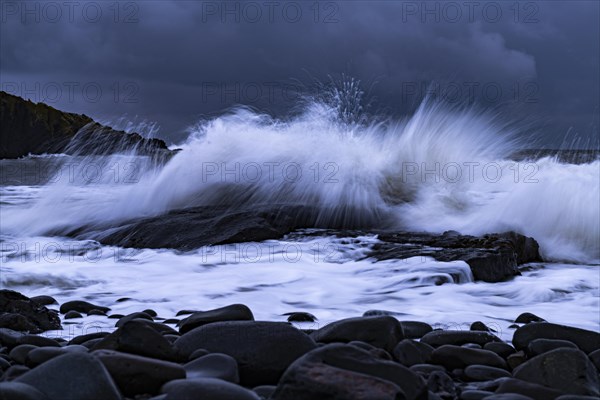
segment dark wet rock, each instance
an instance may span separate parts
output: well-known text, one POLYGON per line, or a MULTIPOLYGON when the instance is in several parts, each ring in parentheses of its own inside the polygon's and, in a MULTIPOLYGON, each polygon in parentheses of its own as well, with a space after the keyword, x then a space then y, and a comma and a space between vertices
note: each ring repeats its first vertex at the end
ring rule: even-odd
POLYGON ((490 342, 483 345, 483 349, 495 352, 497 354, 506 359, 506 358, 517 351, 510 345, 504 342, 490 342))
POLYGON ((165 400, 195 400, 199 399, 222 400, 260 400, 260 397, 252 391, 223 380, 211 378, 196 378, 194 379, 176 380, 168 383, 162 388, 162 392, 166 394, 165 400))
POLYGON ((0 379, 0 381, 12 381, 18 377, 31 370, 30 369, 30 368, 24 365, 17 364, 10 366, 6 371, 5 369, 4 373, 0 379))
POLYGON ((561 395, 563 396, 559 396, 556 400, 598 400, 598 397, 596 396, 573 395, 561 395))
POLYGON ((10 363, 8 360, 2 357, 0 357, 0 371, 4 371, 9 368, 11 364, 10 363))
POLYGON ((537 384, 524 381, 523 380, 510 378, 511 379, 506 379, 501 383, 496 391, 497 394, 519 394, 530 397, 535 400, 552 400, 565 393, 558 390, 537 384))
POLYGON ((471 324, 470 329, 472 331, 480 331, 491 332, 491 329, 484 324, 484 323, 480 321, 476 321, 471 324))
POLYGON ((429 364, 415 364, 409 368, 411 371, 427 376, 433 372, 436 371, 440 371, 444 372, 445 370, 444 366, 429 364))
POLYGON ((180 336, 180 333, 176 330, 163 323, 155 322, 149 320, 143 319, 136 319, 136 321, 139 321, 152 328, 158 332, 165 336, 167 335, 171 335, 180 336))
POLYGON ((189 361, 191 361, 211 353, 205 349, 200 348, 195 350, 189 355, 188 360, 189 361))
POLYGON ((237 361, 232 357, 228 355, 219 353, 211 353, 195 359, 184 365, 184 368, 187 374, 187 378, 215 378, 220 379, 234 383, 239 383, 239 375, 237 361))
POLYGON ((443 346, 436 348, 431 355, 431 363, 441 365, 443 365, 447 370, 462 369, 470 365, 484 365, 506 369, 507 365, 505 361, 495 353, 487 350, 464 348, 459 346, 449 345, 443 345, 443 346))
POLYGON ((71 352, 83 352, 85 353, 89 351, 86 347, 79 345, 69 345, 71 346, 59 347, 40 347, 29 351, 25 359, 25 363, 28 367, 32 368, 58 356, 71 352))
POLYGON ((10 349, 18 344, 17 342, 19 337, 23 335, 23 333, 7 328, 0 328, 0 345, 4 346, 10 349))
POLYGON ((547 339, 553 339, 566 340, 575 344, 580 349, 586 353, 590 353, 596 350, 600 349, 600 333, 573 327, 544 322, 532 322, 521 327, 515 331, 512 342, 517 350, 526 349, 531 341, 542 338, 547 339))
POLYGON ((137 134, 128 134, 122 131, 117 131, 94 122, 89 116, 63 112, 41 102, 37 104, 0 90, 0 123, 2 129, 0 133, 0 158, 17 158, 33 154, 65 153, 70 154, 99 154, 112 153, 128 149, 137 149, 142 154, 152 154, 159 151, 168 153, 168 149, 163 141, 156 139, 146 139, 137 134))
POLYGON ((51 400, 74 400, 89 399, 120 400, 121 396, 108 373, 99 360, 86 353, 69 353, 50 360, 18 377, 15 381, 31 385, 43 393, 51 400))
POLYGON ((429 362, 431 358, 431 355, 434 349, 425 343, 415 341, 408 339, 404 339, 397 344, 393 351, 394 358, 403 365, 409 367, 418 364, 425 364, 429 362))
POLYGON ((288 366, 299 357, 317 346, 312 339, 288 323, 268 322, 240 321, 227 321, 207 324, 194 329, 181 336, 174 344, 176 349, 183 355, 189 357, 196 349, 205 349, 213 353, 224 353, 234 358, 238 362, 241 384, 250 387, 265 384, 275 384, 288 366))
POLYGON ((64 303, 60 306, 60 313, 65 314, 70 311, 74 311, 87 314, 89 312, 94 309, 102 311, 106 313, 111 310, 110 308, 92 304, 85 301, 77 300, 75 301, 71 301, 64 303))
POLYGON ((180 322, 180 328, 179 329, 182 334, 190 331, 195 328, 214 322, 233 321, 253 321, 254 317, 250 309, 246 306, 242 304, 235 304, 208 311, 200 312, 196 312, 180 322))
POLYGON ((137 319, 144 319, 146 320, 153 321, 153 320, 152 316, 151 316, 146 313, 142 312, 136 312, 132 313, 122 317, 116 322, 115 327, 120 327, 122 326, 126 323, 132 320, 137 319))
POLYGON ((174 343, 178 338, 179 340, 180 335, 178 333, 177 335, 173 334, 163 334, 163 337, 169 341, 170 343, 174 343))
POLYGON ((261 386, 257 386, 252 389, 260 398, 265 399, 269 399, 276 389, 276 386, 272 385, 263 385, 261 386))
POLYGON ((49 346, 56 347, 60 346, 56 340, 42 336, 34 335, 24 335, 17 338, 17 344, 29 344, 34 345, 40 347, 49 346))
POLYGON ((383 349, 374 346, 365 342, 359 341, 352 341, 347 343, 350 345, 353 345, 365 350, 366 350, 375 356, 375 357, 386 360, 391 360, 394 358, 388 352, 383 349))
POLYGON ((382 242, 375 245, 369 256, 379 260, 396 259, 404 259, 417 256, 429 256, 441 261, 463 260, 469 265, 475 279, 490 282, 499 282, 520 274, 517 266, 529 262, 542 261, 539 252, 539 246, 533 238, 526 237, 513 232, 508 232, 497 234, 490 234, 478 237, 456 234, 446 234, 438 235, 423 233, 396 232, 380 234, 378 238, 382 242))
POLYGON ((74 319, 83 318, 83 315, 80 313, 76 311, 71 310, 66 313, 65 312, 64 319, 74 319))
POLYGON ((521 314, 516 318, 514 322, 518 323, 522 323, 526 324, 532 322, 546 322, 544 319, 534 314, 527 312, 521 314))
POLYGON ((35 388, 29 385, 23 383, 15 382, 0 382, 0 399, 5 400, 47 400, 47 397, 41 392, 35 388))
POLYGON ((288 318, 287 317, 288 322, 315 322, 317 319, 314 315, 306 312, 291 312, 289 313, 284 313, 283 316, 287 316, 288 318))
POLYGON ((528 356, 532 357, 558 348, 570 348, 579 349, 575 344, 571 342, 566 340, 552 339, 547 339, 543 338, 541 339, 536 339, 530 342, 527 347, 527 351, 528 356))
POLYGON ((181 321, 178 319, 174 318, 170 318, 163 321, 164 324, 177 324, 181 321))
POLYGON ((487 400, 535 400, 531 397, 520 394, 514 393, 503 393, 501 394, 494 394, 490 396, 485 398, 487 400))
POLYGON ((258 242, 271 239, 278 239, 298 228, 310 227, 316 219, 316 213, 312 207, 302 206, 290 206, 285 205, 241 208, 237 208, 214 206, 204 206, 175 210, 163 215, 134 220, 114 229, 111 234, 97 237, 91 231, 88 237, 99 240, 103 244, 134 248, 171 248, 186 251, 196 249, 203 246, 248 242, 258 242), (186 229, 182 230, 183 225, 186 229))
POLYGON ((148 314, 146 315, 150 315, 153 318, 157 317, 157 315, 156 311, 155 311, 151 309, 146 309, 141 312, 148 314))
POLYGON ((45 306, 50 305, 58 304, 58 302, 53 297, 45 295, 41 295, 39 296, 35 296, 30 298, 31 300, 39 305, 45 306))
POLYGON ((509 366, 509 368, 514 370, 515 368, 524 363, 527 359, 525 352, 521 350, 510 355, 506 358, 507 363, 509 366))
POLYGON ((317 342, 326 343, 331 343, 338 342, 347 343, 355 340, 362 341, 383 349, 391 353, 398 342, 404 338, 402 327, 396 318, 389 316, 377 316, 373 317, 360 317, 343 319, 329 324, 309 335, 317 342))
POLYGON ((516 368, 513 372, 515 378, 550 387, 568 393, 585 395, 600 396, 600 382, 598 376, 598 371, 586 355, 586 354, 579 350, 570 348, 559 348, 554 350, 546 352, 531 359, 516 368))
POLYGON ((434 329, 428 324, 423 322, 417 321, 400 321, 403 331, 405 338, 410 339, 419 339, 434 329))
POLYGON ((185 379, 186 373, 184 369, 181 365, 171 362, 114 351, 106 350, 93 351, 92 355, 100 360, 113 379, 117 386, 125 396, 132 397, 142 394, 158 394, 162 386, 167 382, 179 379, 185 379))
POLYGON ((97 315, 104 316, 106 315, 106 312, 96 309, 92 309, 94 310, 90 310, 87 314, 89 316, 97 315))
POLYGON ((328 399, 346 399, 350 400, 367 399, 422 399, 427 397, 425 383, 421 377, 407 368, 392 361, 382 360, 375 357, 370 353, 355 346, 336 343, 320 347, 306 354, 294 362, 287 370, 281 379, 271 400, 295 399, 299 400, 328 399))
POLYGON ((7 328, 18 331, 27 331, 31 333, 39 333, 50 330, 58 330, 62 329, 58 315, 54 310, 50 310, 18 292, 4 289, 0 291, 0 328, 7 328))
POLYGON ((482 349, 482 346, 480 344, 474 343, 464 343, 466 344, 462 344, 461 347, 476 349, 482 349))
POLYGON ((596 367, 598 370, 599 372, 600 370, 600 349, 589 354, 588 356, 592 362, 596 367))
POLYGON ((464 376, 473 381, 488 381, 504 377, 511 377, 510 373, 504 369, 497 368, 484 365, 469 365, 464 370, 464 376))
POLYGON ((108 319, 119 319, 125 316, 122 314, 112 314, 107 316, 108 319))
POLYGON ((93 347, 93 350, 112 350, 139 355, 152 358, 171 361, 178 361, 180 358, 174 349, 172 344, 158 332, 143 322, 133 320, 128 322, 114 332, 103 338, 93 347))
POLYGON ((176 316, 179 316, 192 314, 196 312, 201 312, 197 310, 181 310, 176 313, 176 316))
POLYGON ((488 397, 494 394, 494 392, 479 390, 465 390, 461 392, 460 396, 460 400, 480 400, 488 397))
POLYGON ((429 344, 433 347, 437 347, 443 345, 456 345, 458 346, 469 343, 474 343, 482 346, 491 342, 502 342, 497 336, 487 332, 473 331, 452 331, 448 330, 444 331, 440 330, 438 331, 432 331, 421 338, 421 342, 429 344))
POLYGON ((443 371, 434 371, 428 376, 427 383, 427 387, 429 391, 437 394, 442 397, 447 398, 452 398, 456 397, 456 389, 453 380, 449 377, 447 373, 443 371))
POLYGON ((94 339, 103 338, 109 335, 111 333, 107 332, 95 332, 91 333, 77 336, 68 342, 69 345, 78 344, 82 344, 90 340, 94 339))
POLYGON ((37 346, 29 344, 22 344, 15 347, 10 351, 9 356, 13 361, 19 364, 24 365, 28 354, 31 351, 38 348, 37 346))

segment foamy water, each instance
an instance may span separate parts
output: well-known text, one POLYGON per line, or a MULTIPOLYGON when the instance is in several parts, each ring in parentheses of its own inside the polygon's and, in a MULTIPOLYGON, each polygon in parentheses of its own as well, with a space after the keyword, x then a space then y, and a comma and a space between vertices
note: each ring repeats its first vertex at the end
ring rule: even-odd
MULTIPOLYGON (((151 307, 167 319, 183 308, 208 309, 234 303, 246 303, 260 319, 283 320, 282 313, 293 311, 310 311, 322 322, 361 314, 370 309, 397 311, 399 318, 456 326, 478 320, 494 325, 505 338, 511 335, 508 325, 520 312, 529 311, 553 321, 597 330, 599 321, 600 197, 600 161, 576 165, 549 158, 515 163, 509 156, 517 147, 516 131, 496 116, 466 108, 453 110, 427 103, 408 119, 368 124, 342 123, 333 108, 314 102, 302 113, 286 120, 277 120, 242 109, 199 125, 179 152, 164 165, 156 165, 148 158, 128 154, 106 157, 58 157, 59 169, 47 183, 1 186, 0 226, 2 235, 1 285, 30 295, 49 294, 61 301, 84 298, 123 314, 151 307), (282 241, 204 248, 183 254, 168 250, 130 250, 100 245, 96 242, 65 239, 63 235, 84 228, 90 237, 100 237, 118 223, 185 207, 207 205, 235 207, 268 204, 295 204, 315 206, 319 211, 315 227, 339 226, 441 232, 452 229, 468 235, 514 230, 537 239, 546 263, 537 264, 509 282, 491 284, 473 281, 465 262, 440 263, 426 258, 377 262, 363 258, 376 236, 348 239, 291 237, 282 241), (132 297, 130 301, 114 304, 121 297, 132 297)), ((107 326, 112 323, 101 317, 89 317, 84 321, 107 326)))

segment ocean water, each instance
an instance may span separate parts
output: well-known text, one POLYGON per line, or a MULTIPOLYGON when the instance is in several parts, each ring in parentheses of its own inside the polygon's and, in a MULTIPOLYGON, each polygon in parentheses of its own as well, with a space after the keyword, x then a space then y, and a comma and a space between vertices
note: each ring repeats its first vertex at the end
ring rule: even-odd
MULTIPOLYGON (((315 101, 293 116, 278 120, 241 108, 212 120, 199 122, 179 151, 165 164, 158 165, 149 158, 130 153, 102 157, 42 156, 0 161, 3 170, 0 189, 1 286, 30 295, 49 294, 61 302, 82 298, 124 314, 152 307, 163 318, 172 318, 181 309, 205 310, 234 303, 247 303, 258 319, 285 320, 282 313, 305 310, 319 317, 314 327, 375 309, 393 311, 399 319, 418 320, 449 329, 467 329, 471 321, 482 320, 508 340, 512 335, 510 324, 521 312, 530 311, 550 321, 597 330, 600 322, 600 160, 574 163, 549 155, 516 161, 510 156, 523 145, 515 128, 497 115, 425 102, 412 117, 396 121, 350 122, 339 118, 341 110, 315 101), (391 229, 440 233, 449 230, 475 235, 512 230, 536 238, 545 262, 523 266, 523 275, 502 283, 474 282, 466 262, 443 263, 425 257, 377 262, 366 257, 370 247, 379 241, 374 233, 354 238, 297 232, 277 241, 206 247, 185 253, 167 249, 127 249, 101 245, 97 241, 118 225, 147 216, 160 215, 175 209, 204 205, 223 206, 233 209, 270 204, 310 205, 318 210, 315 228, 391 229)), ((112 326, 115 321, 100 317, 90 317, 65 326, 64 336, 112 326)))

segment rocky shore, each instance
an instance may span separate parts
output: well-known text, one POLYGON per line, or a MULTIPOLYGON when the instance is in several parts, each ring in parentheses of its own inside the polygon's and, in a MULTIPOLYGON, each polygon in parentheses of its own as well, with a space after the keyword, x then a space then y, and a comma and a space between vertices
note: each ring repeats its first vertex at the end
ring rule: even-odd
POLYGON ((482 323, 475 320, 469 330, 438 330, 423 322, 398 320, 385 311, 370 311, 361 316, 340 320, 321 327, 310 313, 300 311, 287 314, 288 322, 255 321, 251 310, 244 305, 236 304, 208 311, 183 310, 176 316, 159 316, 152 310, 143 310, 127 315, 115 315, 107 308, 84 301, 70 301, 59 305, 49 296, 28 297, 14 291, 0 290, 0 396, 3 400, 134 399, 228 399, 252 400, 335 399, 459 399, 570 400, 599 398, 600 333, 549 322, 529 312, 516 316, 512 343, 504 342, 482 323), (68 340, 52 336, 51 331, 61 329, 61 322, 84 315, 105 315, 116 320, 115 330, 88 332, 68 340), (313 322, 316 329, 302 329, 302 322, 313 322))
POLYGON ((122 151, 135 151, 141 155, 162 156, 167 157, 172 154, 164 142, 158 139, 147 139, 136 133, 127 133, 123 131, 118 131, 98 123, 88 116, 60 111, 43 103, 34 103, 0 90, 0 124, 2 128, 0 132, 0 159, 12 159, 32 155, 62 153, 71 155, 110 154, 122 151))

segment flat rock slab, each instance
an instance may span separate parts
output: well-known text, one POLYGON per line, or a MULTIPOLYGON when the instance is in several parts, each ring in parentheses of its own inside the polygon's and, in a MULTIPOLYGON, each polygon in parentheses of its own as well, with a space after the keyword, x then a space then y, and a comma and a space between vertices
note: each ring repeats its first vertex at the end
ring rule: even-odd
POLYGON ((440 261, 464 261, 469 265, 475 280, 490 282, 499 282, 520 274, 517 266, 524 263, 542 261, 539 251, 539 246, 535 239, 511 232, 484 235, 479 237, 464 235, 451 231, 440 235, 425 233, 404 232, 386 233, 379 234, 378 237, 381 243, 375 245, 369 256, 378 260, 403 259, 419 256, 428 256, 440 261))

